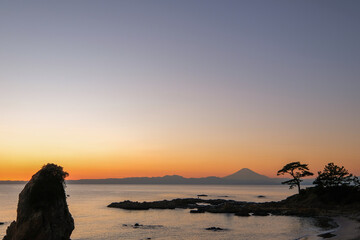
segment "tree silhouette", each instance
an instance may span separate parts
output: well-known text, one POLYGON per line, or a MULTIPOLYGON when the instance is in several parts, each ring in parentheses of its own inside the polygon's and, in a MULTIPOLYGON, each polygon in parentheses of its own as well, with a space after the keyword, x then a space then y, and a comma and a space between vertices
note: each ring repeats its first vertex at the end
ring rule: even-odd
POLYGON ((314 174, 309 171, 308 164, 302 164, 299 162, 292 162, 287 164, 280 170, 277 172, 277 176, 287 174, 291 175, 293 179, 282 182, 282 184, 286 184, 290 185, 290 189, 294 188, 296 185, 298 189, 299 194, 300 192, 300 183, 302 182, 301 178, 308 176, 312 176, 314 174))
POLYGON ((339 167, 333 163, 328 163, 325 167, 322 173, 320 170, 318 173, 318 177, 315 179, 314 184, 318 187, 323 187, 327 188, 331 187, 348 186, 352 184, 356 185, 354 186, 359 186, 359 179, 348 172, 343 166, 339 167))

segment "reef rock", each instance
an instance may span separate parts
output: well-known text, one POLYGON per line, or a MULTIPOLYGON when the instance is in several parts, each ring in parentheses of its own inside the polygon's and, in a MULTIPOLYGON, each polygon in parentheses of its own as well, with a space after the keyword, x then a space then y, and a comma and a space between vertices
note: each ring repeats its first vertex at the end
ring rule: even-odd
POLYGON ((6 236, 2 240, 69 240, 71 234, 74 229, 74 221, 69 211, 66 200, 65 187, 64 179, 68 176, 68 173, 64 172, 62 167, 52 164, 47 164, 33 176, 23 189, 19 196, 17 212, 17 219, 11 223, 6 232, 6 236))

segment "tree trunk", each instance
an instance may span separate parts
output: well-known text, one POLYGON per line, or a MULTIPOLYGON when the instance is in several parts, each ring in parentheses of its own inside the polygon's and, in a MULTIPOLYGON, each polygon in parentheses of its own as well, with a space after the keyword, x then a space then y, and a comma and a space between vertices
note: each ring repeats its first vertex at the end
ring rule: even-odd
POLYGON ((298 188, 298 192, 300 195, 300 183, 297 184, 298 188))

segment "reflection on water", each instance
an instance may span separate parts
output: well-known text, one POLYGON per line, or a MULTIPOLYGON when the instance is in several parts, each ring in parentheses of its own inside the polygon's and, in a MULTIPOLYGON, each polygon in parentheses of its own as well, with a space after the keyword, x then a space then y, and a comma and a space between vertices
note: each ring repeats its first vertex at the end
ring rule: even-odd
MULTIPOLYGON (((210 198, 221 198, 218 196, 230 196, 225 199, 232 199, 242 201, 275 201, 283 199, 296 192, 290 190, 285 186, 235 186, 201 185, 74 185, 68 185, 66 190, 69 195, 68 202, 70 210, 75 220, 75 229, 72 235, 72 240, 129 239, 205 239, 242 239, 255 240, 264 239, 269 240, 310 239, 318 239, 312 236, 321 230, 313 226, 313 220, 309 218, 304 218, 281 216, 253 217, 239 217, 232 214, 214 214, 210 213, 196 214, 190 214, 188 209, 132 211, 105 207, 111 202, 124 200, 149 201, 178 198, 195 197, 199 194, 206 194, 210 198), (224 228, 228 230, 213 232, 204 229, 212 226, 224 228), (258 198, 259 195, 265 195, 267 198, 258 198), (134 227, 135 222, 141 226, 134 227)), ((6 228, 16 216, 16 208, 18 196, 24 185, 12 185, 0 184, 0 221, 5 222, 5 225, 0 226, 0 239, 5 234, 6 228)))

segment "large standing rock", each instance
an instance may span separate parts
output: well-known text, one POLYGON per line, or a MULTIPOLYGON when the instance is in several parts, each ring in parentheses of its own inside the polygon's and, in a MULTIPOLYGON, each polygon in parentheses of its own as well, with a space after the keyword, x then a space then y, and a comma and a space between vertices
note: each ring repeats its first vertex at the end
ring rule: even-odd
POLYGON ((16 221, 13 221, 6 231, 6 235, 2 240, 69 240, 74 227, 74 221, 68 209, 64 187, 64 178, 69 175, 63 171, 63 168, 54 164, 47 164, 31 178, 22 191, 19 196, 16 221))

